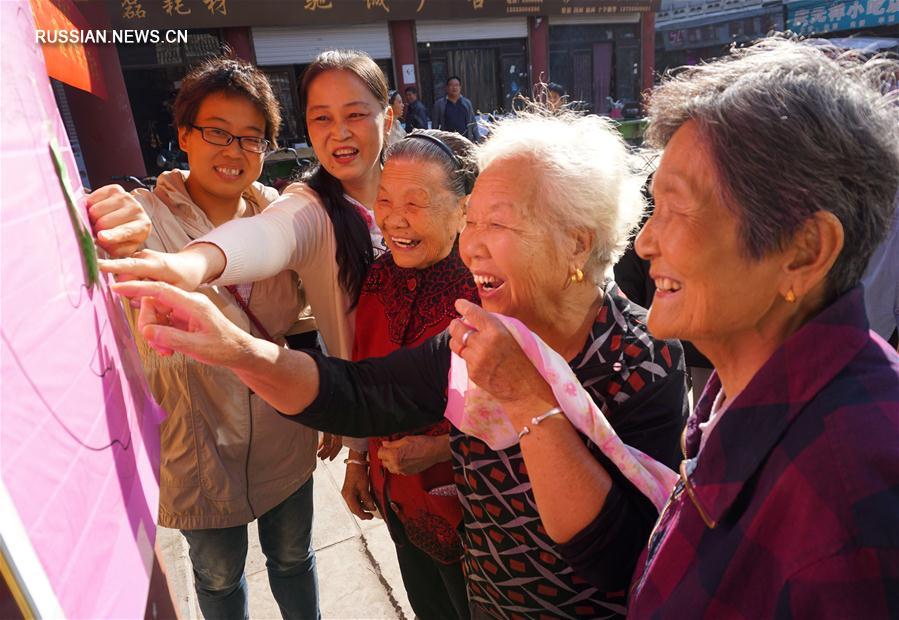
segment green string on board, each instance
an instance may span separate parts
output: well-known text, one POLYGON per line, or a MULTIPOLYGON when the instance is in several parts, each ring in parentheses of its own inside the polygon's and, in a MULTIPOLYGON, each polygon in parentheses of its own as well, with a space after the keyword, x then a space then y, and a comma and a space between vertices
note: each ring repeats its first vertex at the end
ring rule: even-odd
POLYGON ((91 233, 84 225, 78 214, 78 211, 69 180, 67 169, 63 161, 59 146, 54 136, 50 138, 49 149, 54 166, 66 203, 71 222, 78 241, 87 277, 86 286, 91 290, 99 281, 99 269, 97 259, 97 253, 91 233))

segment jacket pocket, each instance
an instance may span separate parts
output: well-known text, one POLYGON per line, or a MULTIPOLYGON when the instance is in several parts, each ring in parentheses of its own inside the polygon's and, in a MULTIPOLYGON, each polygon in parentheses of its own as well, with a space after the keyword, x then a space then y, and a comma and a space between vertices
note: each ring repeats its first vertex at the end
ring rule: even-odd
POLYGON ((247 484, 248 452, 250 427, 249 392, 232 373, 218 369, 207 367, 203 370, 193 372, 189 381, 191 400, 190 413, 197 459, 197 469, 201 491, 205 497, 213 501, 237 501, 246 502, 247 484))

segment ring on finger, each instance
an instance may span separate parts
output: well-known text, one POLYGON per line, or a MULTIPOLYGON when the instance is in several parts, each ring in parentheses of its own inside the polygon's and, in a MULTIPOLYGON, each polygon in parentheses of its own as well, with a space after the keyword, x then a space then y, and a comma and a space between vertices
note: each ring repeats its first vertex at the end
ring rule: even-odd
POLYGON ((471 335, 474 331, 475 330, 467 330, 463 335, 461 340, 462 344, 462 348, 465 348, 467 346, 468 340, 471 335))

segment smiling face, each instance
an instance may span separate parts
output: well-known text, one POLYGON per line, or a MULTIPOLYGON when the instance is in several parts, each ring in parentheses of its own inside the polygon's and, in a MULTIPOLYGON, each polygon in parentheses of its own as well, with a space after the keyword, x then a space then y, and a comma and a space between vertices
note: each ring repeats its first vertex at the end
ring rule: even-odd
POLYGON ((329 70, 315 77, 309 86, 306 99, 306 118, 309 138, 316 156, 326 170, 346 186, 363 184, 378 174, 380 167, 379 157, 385 140, 386 120, 385 108, 358 77, 348 70, 329 70))
MULTIPOLYGON (((264 155, 247 151, 241 148, 235 138, 229 146, 216 146, 205 141, 200 130, 182 126, 178 131, 180 148, 187 154, 190 171, 187 183, 188 190, 196 202, 201 203, 208 197, 217 201, 237 199, 261 174, 264 155)), ((221 129, 236 136, 249 136, 265 138, 266 123, 262 111, 244 96, 213 93, 204 98, 198 109, 194 125, 221 129)))
POLYGON ((772 308, 777 300, 783 262, 782 253, 774 252, 758 260, 748 258, 743 250, 738 217, 722 201, 714 166, 695 123, 690 120, 676 132, 666 147, 653 181, 654 211, 636 240, 635 248, 640 256, 651 261, 650 274, 657 287, 648 316, 648 326, 656 338, 678 338, 692 341, 707 354, 709 345, 725 342, 736 344, 742 339, 754 339, 770 320, 772 308))
POLYGON ((537 183, 530 163, 520 157, 494 161, 480 173, 469 201, 465 227, 460 237, 460 255, 473 274, 483 307, 487 310, 515 317, 539 333, 540 327, 552 322, 570 268, 564 257, 573 251, 574 241, 567 238, 561 242, 558 237, 535 223, 526 206, 534 199, 537 183))
POLYGON ((385 163, 374 211, 377 223, 397 265, 404 268, 424 269, 445 258, 450 252, 462 224, 464 198, 459 198, 446 188, 445 173, 440 165, 394 157, 385 163))

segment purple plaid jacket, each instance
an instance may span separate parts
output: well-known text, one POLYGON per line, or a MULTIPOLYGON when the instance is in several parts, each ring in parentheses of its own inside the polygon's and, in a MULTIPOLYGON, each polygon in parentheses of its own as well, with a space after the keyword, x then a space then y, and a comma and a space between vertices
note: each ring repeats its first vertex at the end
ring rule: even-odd
POLYGON ((699 423, 707 419, 720 383, 714 375, 684 433, 681 479, 659 520, 638 566, 632 586, 629 618, 876 618, 899 617, 899 355, 868 329, 860 287, 843 296, 791 336, 764 365, 719 421, 698 458, 699 423))

